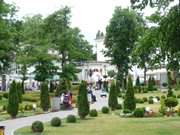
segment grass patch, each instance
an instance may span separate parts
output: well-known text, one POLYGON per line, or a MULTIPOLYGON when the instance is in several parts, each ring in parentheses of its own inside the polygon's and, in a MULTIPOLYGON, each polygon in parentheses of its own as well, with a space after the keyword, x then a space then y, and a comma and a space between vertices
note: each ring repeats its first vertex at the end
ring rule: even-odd
MULTIPOLYGON (((176 117, 177 118, 140 118, 142 119, 134 118, 120 118, 119 116, 115 115, 105 115, 101 114, 100 116, 94 119, 80 121, 80 123, 72 124, 62 123, 63 127, 54 128, 56 127, 51 127, 49 123, 45 124, 45 130, 42 135, 59 135, 59 133, 62 135, 137 135, 141 134, 146 135, 179 135, 180 129, 180 118, 176 117)), ((31 132, 30 127, 26 127, 18 130, 15 133, 15 135, 35 135, 31 132)))

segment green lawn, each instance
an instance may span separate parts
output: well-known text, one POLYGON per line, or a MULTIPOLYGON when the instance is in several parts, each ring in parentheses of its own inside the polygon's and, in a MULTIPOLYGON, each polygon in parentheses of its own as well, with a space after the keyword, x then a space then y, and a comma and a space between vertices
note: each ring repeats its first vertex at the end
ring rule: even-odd
MULTIPOLYGON (((40 135, 179 135, 180 133, 180 118, 176 117, 176 118, 128 118, 120 118, 119 116, 115 115, 101 115, 96 118, 89 118, 91 119, 81 121, 75 124, 68 124, 64 122, 62 127, 51 127, 48 122, 48 124, 46 124, 44 133, 40 135)), ((38 134, 33 134, 30 129, 30 127, 26 127, 18 130, 15 133, 15 135, 36 135, 38 134)))

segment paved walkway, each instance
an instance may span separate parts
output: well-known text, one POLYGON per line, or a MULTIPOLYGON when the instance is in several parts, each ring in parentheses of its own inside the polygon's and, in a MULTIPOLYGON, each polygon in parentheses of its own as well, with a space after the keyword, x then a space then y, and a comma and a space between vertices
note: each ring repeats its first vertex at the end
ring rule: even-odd
MULTIPOLYGON (((72 109, 74 110, 64 111, 55 112, 44 114, 33 116, 21 118, 10 120, 0 122, 0 126, 5 126, 5 135, 14 135, 13 133, 16 129, 21 128, 26 126, 30 126, 34 121, 39 120, 43 122, 47 122, 51 120, 52 118, 58 116, 56 117, 64 118, 68 116, 70 114, 78 115, 77 114, 77 109, 72 109)), ((96 96, 97 100, 97 102, 93 104, 91 104, 90 108, 92 109, 96 109, 99 110, 103 107, 101 106, 107 106, 107 98, 100 98, 100 93, 101 92, 98 91, 94 92, 96 96)))

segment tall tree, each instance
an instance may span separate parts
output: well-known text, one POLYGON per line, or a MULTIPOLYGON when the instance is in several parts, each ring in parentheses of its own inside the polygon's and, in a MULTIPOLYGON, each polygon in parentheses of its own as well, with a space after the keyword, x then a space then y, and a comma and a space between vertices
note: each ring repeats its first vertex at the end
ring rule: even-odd
POLYGON ((20 50, 22 50, 26 52, 22 55, 25 57, 20 56, 20 58, 19 60, 22 67, 22 74, 24 74, 24 76, 27 72, 27 68, 32 65, 34 65, 35 69, 34 71, 35 75, 35 80, 42 82, 43 82, 48 79, 52 79, 53 76, 56 72, 57 68, 54 64, 55 61, 56 63, 56 58, 55 54, 49 52, 51 49, 49 38, 47 34, 43 34, 45 33, 45 25, 41 15, 36 15, 32 17, 25 17, 24 20, 23 29, 23 33, 24 37, 22 47, 20 47, 20 50))
POLYGON ((52 50, 56 51, 58 57, 58 61, 61 62, 60 68, 62 69, 59 77, 68 80, 73 78, 76 76, 74 76, 77 70, 75 66, 76 66, 75 62, 79 62, 84 61, 91 58, 92 56, 92 48, 90 44, 86 41, 78 28, 71 28, 70 25, 71 11, 69 7, 64 7, 50 15, 45 19, 45 30, 50 40, 51 46, 52 46, 52 50))
POLYGON ((10 65, 10 62, 13 60, 14 56, 14 48, 13 44, 12 39, 13 38, 11 30, 12 30, 12 24, 11 26, 12 21, 11 19, 13 15, 14 7, 12 5, 8 4, 3 0, 1 0, 0 3, 0 73, 2 77, 2 90, 6 90, 6 80, 5 75, 9 69, 10 65))
POLYGON ((70 19, 71 15, 70 14, 71 12, 69 7, 65 7, 61 9, 48 16, 45 20, 45 24, 46 30, 45 28, 46 33, 48 33, 51 40, 50 41, 54 49, 54 51, 55 49, 60 57, 59 58, 59 59, 61 63, 61 67, 63 67, 66 63, 67 65, 68 59, 70 57, 68 57, 73 47, 72 46, 72 31, 70 28, 70 19))
MULTIPOLYGON (((137 8, 142 10, 143 9, 147 7, 148 6, 153 7, 151 8, 158 7, 160 9, 161 8, 165 9, 166 8, 170 5, 169 4, 174 2, 176 0, 130 0, 133 8, 137 8)), ((180 5, 180 0, 179 3, 180 5)))
POLYGON ((124 79, 125 79, 128 73, 128 71, 131 67, 130 62, 130 56, 134 47, 136 41, 138 37, 142 23, 142 20, 133 10, 129 9, 122 9, 121 7, 117 7, 114 12, 112 19, 110 20, 110 24, 108 25, 106 29, 105 45, 107 49, 107 50, 105 53, 105 55, 111 57, 112 64, 114 64, 117 66, 118 72, 118 80, 121 80, 122 83, 124 79))
POLYGON ((154 59, 153 54, 156 53, 157 48, 155 47, 157 47, 156 43, 157 37, 157 32, 156 28, 152 27, 153 28, 146 28, 146 29, 143 33, 143 35, 139 37, 137 43, 136 41, 136 45, 132 53, 132 60, 134 64, 138 66, 138 68, 144 69, 144 83, 146 86, 147 79, 146 75, 148 68, 153 67, 154 67, 154 61, 153 63, 154 59))

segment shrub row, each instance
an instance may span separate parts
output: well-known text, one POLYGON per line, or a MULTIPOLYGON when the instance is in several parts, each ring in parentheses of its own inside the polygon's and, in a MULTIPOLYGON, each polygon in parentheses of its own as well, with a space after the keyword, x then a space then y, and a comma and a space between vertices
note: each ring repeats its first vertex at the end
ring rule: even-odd
POLYGON ((37 102, 41 99, 38 97, 34 97, 27 95, 23 95, 23 96, 22 100, 25 101, 33 102, 37 102))
MULTIPOLYGON (((44 128, 44 124, 40 121, 36 121, 32 123, 31 128, 34 133, 39 133, 43 132, 44 128)), ((53 119, 52 117, 51 123, 50 121, 51 126, 56 127, 58 127, 62 125, 62 122, 60 118, 58 117, 54 117, 53 119)), ((77 121, 77 119, 75 115, 68 115, 66 118, 66 122, 69 123, 76 123, 77 121)), ((98 115, 98 113, 96 109, 92 109, 91 111, 90 109, 89 115, 92 117, 97 117, 98 115)), ((104 106, 101 111, 106 114, 109 113, 109 108, 104 106)))

